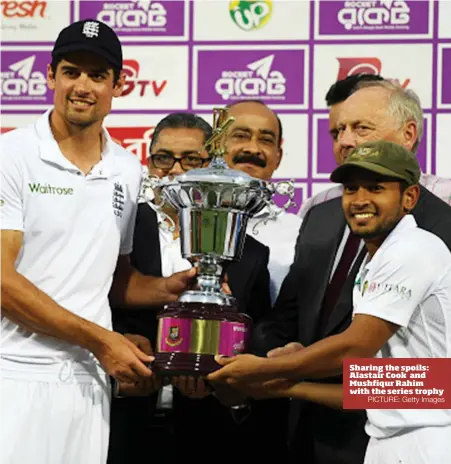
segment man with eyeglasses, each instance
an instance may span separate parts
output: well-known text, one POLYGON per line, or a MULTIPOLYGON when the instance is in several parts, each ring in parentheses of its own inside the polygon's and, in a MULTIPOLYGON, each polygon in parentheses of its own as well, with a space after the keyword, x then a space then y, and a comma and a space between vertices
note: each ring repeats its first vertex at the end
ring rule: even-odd
MULTIPOLYGON (((152 451, 152 457, 158 461, 155 455, 164 457, 171 442, 171 434, 167 427, 173 427, 179 417, 190 415, 193 421, 209 422, 218 434, 240 433, 245 439, 228 407, 221 406, 206 385, 191 378, 177 378, 176 383, 183 391, 191 393, 190 397, 183 396, 179 390, 166 386, 161 389, 156 383, 148 385, 147 391, 132 392, 138 395, 151 395, 112 399, 110 448, 108 460, 109 464, 128 462, 131 452, 136 457, 148 458, 147 440, 150 435, 159 446, 152 451)), ((138 209, 134 235, 134 243, 131 261, 143 274, 158 276, 169 276, 178 271, 190 269, 191 263, 182 257, 181 252, 177 211, 161 203, 158 189, 145 191, 138 209)), ((156 125, 150 148, 149 174, 159 178, 176 176, 192 169, 206 167, 211 159, 206 151, 202 151, 203 144, 212 135, 212 128, 205 120, 191 113, 175 113, 167 116, 156 125)), ((239 262, 228 266, 228 283, 239 304, 239 310, 250 315, 255 323, 271 310, 268 267, 269 249, 251 236, 247 235, 242 258, 239 262)), ((138 334, 155 343, 157 330, 156 314, 159 308, 148 311, 133 311, 116 308, 113 312, 113 325, 118 332, 138 334)), ((227 391, 227 395, 220 396, 223 403, 231 406, 242 401, 227 391)))

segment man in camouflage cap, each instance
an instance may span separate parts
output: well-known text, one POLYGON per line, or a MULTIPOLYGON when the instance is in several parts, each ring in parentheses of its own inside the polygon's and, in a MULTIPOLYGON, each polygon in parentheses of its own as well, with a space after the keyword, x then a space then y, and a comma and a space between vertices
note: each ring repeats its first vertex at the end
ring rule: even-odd
POLYGON ((421 171, 417 160, 414 154, 400 145, 387 141, 366 142, 353 151, 341 166, 335 169, 331 176, 332 181, 342 183, 344 187, 342 201, 345 217, 352 232, 357 236, 366 240, 366 245, 370 254, 374 254, 388 234, 392 231, 405 215, 413 209, 419 197, 419 182, 421 171))
MULTIPOLYGON (((336 408, 342 408, 342 385, 329 383, 311 383, 302 380, 325 378, 341 373, 344 360, 348 358, 444 358, 450 356, 451 338, 451 252, 439 237, 418 227, 414 217, 410 212, 416 205, 420 192, 419 182, 420 170, 415 156, 403 147, 386 141, 365 143, 354 150, 342 165, 332 173, 331 179, 344 185, 342 204, 346 219, 353 233, 364 240, 367 250, 353 286, 353 319, 349 327, 342 332, 328 337, 293 353, 269 358, 259 358, 249 354, 217 359, 223 368, 208 376, 209 380, 225 382, 255 397, 285 397, 322 404, 336 408)), ((370 438, 366 452, 364 464, 394 464, 400 462, 424 464, 445 462, 451 454, 451 409, 414 409, 419 403, 432 402, 428 396, 418 397, 420 391, 409 387, 422 385, 403 381, 391 382, 387 377, 385 385, 392 393, 386 392, 392 401, 390 409, 367 409, 366 433, 370 438), (404 409, 406 401, 412 405, 412 409, 404 409)), ((365 380, 357 385, 364 387, 378 387, 377 382, 365 380)), ((439 394, 436 401, 445 401, 439 394)))
POLYGON ((382 141, 368 142, 361 145, 352 152, 342 165, 336 168, 331 175, 331 180, 335 182, 343 183, 344 176, 353 166, 373 172, 383 176, 395 178, 405 182, 409 185, 413 185, 418 184, 421 173, 420 167, 417 159, 412 152, 408 150, 404 147, 395 143, 381 140, 382 141))

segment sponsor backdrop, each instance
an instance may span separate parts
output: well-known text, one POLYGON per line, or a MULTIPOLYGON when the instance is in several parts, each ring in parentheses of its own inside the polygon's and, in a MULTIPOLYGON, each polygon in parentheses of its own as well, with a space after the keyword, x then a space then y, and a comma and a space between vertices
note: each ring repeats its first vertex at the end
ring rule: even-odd
POLYGON ((386 77, 399 79, 402 86, 416 90, 421 99, 425 114, 425 136, 418 154, 423 171, 447 177, 451 176, 451 96, 451 1, 418 0, 414 1, 378 0, 374 1, 302 0, 242 1, 235 0, 157 1, 153 0, 95 1, 1 1, 1 70, 0 93, 2 109, 2 132, 30 123, 52 104, 53 94, 46 88, 45 77, 53 42, 61 28, 78 19, 96 18, 114 28, 123 43, 125 69, 128 77, 124 94, 114 101, 112 114, 105 121, 111 135, 145 163, 153 128, 162 117, 173 111, 194 111, 211 121, 211 108, 246 99, 261 99, 279 113, 284 127, 284 159, 276 174, 276 179, 294 179, 296 187, 296 212, 306 198, 329 186, 328 175, 334 167, 324 98, 326 91, 335 80, 359 72, 379 73, 386 77))

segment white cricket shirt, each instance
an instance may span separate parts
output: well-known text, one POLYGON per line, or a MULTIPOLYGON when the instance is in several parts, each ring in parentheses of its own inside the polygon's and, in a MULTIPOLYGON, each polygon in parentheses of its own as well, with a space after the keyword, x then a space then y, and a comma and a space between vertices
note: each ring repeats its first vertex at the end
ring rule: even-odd
MULTIPOLYGON (((131 253, 136 209, 141 180, 141 166, 136 158, 111 140, 104 129, 104 144, 101 161, 86 175, 62 155, 49 124, 50 109, 34 125, 9 132, 0 138, 1 152, 1 199, 0 216, 2 229, 23 231, 23 243, 16 262, 17 271, 66 309, 107 329, 112 327, 108 295, 119 254, 131 253)), ((26 331, 5 317, 1 317, 1 358, 28 364, 53 364, 65 359, 82 362, 92 359, 92 355, 83 349, 53 338, 26 331)))
MULTIPOLYGON (((417 227, 415 220, 412 215, 406 215, 386 239, 369 262, 367 257, 362 264, 353 293, 354 314, 367 314, 401 326, 397 332, 390 338, 377 355, 382 358, 451 358, 451 253, 442 240, 433 234, 417 227)), ((378 409, 369 409, 367 413, 368 419, 366 430, 369 436, 379 438, 388 437, 410 428, 451 425, 451 410, 441 409, 402 409, 398 410, 378 409)), ((416 387, 405 386, 405 390, 416 387)))

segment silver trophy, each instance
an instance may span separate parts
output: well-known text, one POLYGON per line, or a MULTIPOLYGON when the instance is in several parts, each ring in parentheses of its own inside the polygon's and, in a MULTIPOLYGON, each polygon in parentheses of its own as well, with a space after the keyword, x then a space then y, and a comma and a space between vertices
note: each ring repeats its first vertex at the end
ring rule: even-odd
POLYGON ((234 297, 223 292, 222 285, 228 264, 240 260, 245 240, 248 219, 268 205, 276 189, 271 183, 254 178, 240 171, 229 169, 224 160, 224 135, 235 118, 227 116, 227 109, 214 109, 213 134, 204 147, 212 158, 209 167, 191 170, 173 179, 163 178, 158 186, 164 201, 178 211, 182 255, 198 268, 198 289, 187 291, 180 296, 178 302, 167 305, 158 316, 158 337, 153 370, 162 372, 164 376, 173 375, 204 375, 218 368, 213 356, 219 354, 230 356, 244 352, 249 338, 252 322, 249 316, 238 313, 238 306, 234 297))

